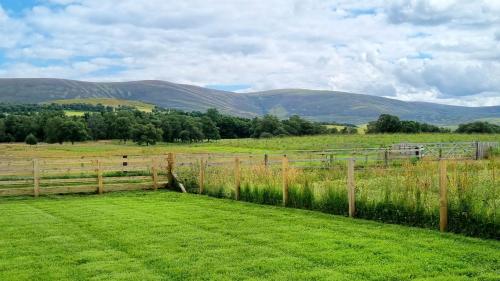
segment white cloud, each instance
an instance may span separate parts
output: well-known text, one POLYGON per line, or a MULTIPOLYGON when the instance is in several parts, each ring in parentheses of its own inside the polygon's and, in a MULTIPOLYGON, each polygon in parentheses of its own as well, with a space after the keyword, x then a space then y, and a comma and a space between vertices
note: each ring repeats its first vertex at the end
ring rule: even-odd
POLYGON ((74 79, 116 81, 147 79, 158 79, 199 85, 220 84, 249 84, 252 90, 266 90, 276 88, 304 88, 338 90, 385 96, 407 100, 435 101, 453 104, 482 105, 500 105, 500 54, 499 28, 500 2, 490 1, 419 1, 415 0, 354 2, 350 1, 290 1, 286 0, 252 1, 204 1, 200 0, 178 1, 45 0, 15 19, 0 9, 0 54, 4 52, 5 62, 0 64, 0 77, 58 77, 74 79))

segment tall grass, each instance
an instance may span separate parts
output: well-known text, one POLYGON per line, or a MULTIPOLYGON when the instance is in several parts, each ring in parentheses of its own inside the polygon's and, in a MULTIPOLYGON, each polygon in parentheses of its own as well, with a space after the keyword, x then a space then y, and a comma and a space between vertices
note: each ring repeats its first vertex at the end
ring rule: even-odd
MULTIPOLYGON (((439 185, 438 162, 412 159, 396 162, 387 167, 382 164, 369 164, 363 163, 357 167, 355 174, 356 180, 356 217, 385 222, 436 229, 439 227, 439 185)), ((457 233, 499 239, 498 203, 500 198, 497 192, 499 163, 491 159, 487 161, 450 161, 448 165, 448 230, 457 233)), ((289 199, 287 207, 315 210, 340 215, 348 215, 348 206, 346 182, 346 161, 338 161, 325 166, 317 165, 310 168, 291 167, 288 172, 289 186, 289 199)), ((242 165, 240 200, 262 204, 282 205, 282 176, 280 166, 242 165)), ((235 183, 234 166, 229 163, 225 165, 208 167, 206 172, 205 191, 206 195, 222 198, 234 198, 235 183)), ((195 177, 199 172, 199 166, 191 173, 195 177)), ((196 188, 192 187, 194 193, 196 188)))

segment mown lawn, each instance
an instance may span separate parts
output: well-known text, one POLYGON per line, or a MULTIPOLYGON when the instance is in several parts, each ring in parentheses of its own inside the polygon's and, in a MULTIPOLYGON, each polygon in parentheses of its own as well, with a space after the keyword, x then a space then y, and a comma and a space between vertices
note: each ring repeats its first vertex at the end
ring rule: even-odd
POLYGON ((101 195, 41 197, 37 199, 27 198, 1 198, 0 204, 0 280, 240 280, 244 279, 263 280, 500 280, 500 241, 484 240, 426 230, 351 219, 308 211, 258 205, 194 195, 165 192, 130 192, 101 195))

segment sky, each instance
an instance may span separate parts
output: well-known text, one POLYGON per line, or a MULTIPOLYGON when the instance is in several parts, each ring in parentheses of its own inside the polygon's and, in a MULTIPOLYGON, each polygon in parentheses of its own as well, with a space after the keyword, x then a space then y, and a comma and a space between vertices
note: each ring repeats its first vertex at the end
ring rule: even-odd
POLYGON ((434 102, 456 105, 477 106, 500 105, 500 0, 397 0, 393 1, 261 0, 246 1, 234 0, 221 1, 193 0, 173 1, 165 0, 0 0, 0 77, 45 77, 97 81, 163 80, 231 91, 248 92, 284 88, 300 88, 343 91, 395 98, 400 100, 434 102))

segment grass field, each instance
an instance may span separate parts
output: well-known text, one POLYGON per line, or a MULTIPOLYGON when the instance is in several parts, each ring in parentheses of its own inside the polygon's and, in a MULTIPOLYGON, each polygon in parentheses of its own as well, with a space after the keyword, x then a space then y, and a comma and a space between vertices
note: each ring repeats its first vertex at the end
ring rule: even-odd
POLYGON ((300 210, 258 205, 193 195, 168 192, 130 192, 88 196, 75 196, 43 197, 36 200, 29 198, 0 198, 0 280, 244 280, 499 280, 500 241, 484 240, 420 229, 364 221, 300 210))
POLYGON ((107 98, 86 98, 82 99, 67 99, 51 101, 51 103, 62 104, 85 104, 96 105, 100 104, 106 106, 116 107, 121 106, 127 106, 134 107, 139 110, 146 112, 150 112, 154 109, 154 105, 138 101, 107 98))
POLYGON ((289 150, 314 150, 344 148, 373 148, 403 142, 455 142, 478 141, 500 141, 500 135, 469 134, 384 134, 380 135, 332 135, 262 139, 229 139, 217 141, 183 144, 160 143, 154 146, 139 146, 131 142, 124 144, 114 141, 88 142, 62 145, 56 144, 41 144, 34 146, 30 146, 23 144, 0 144, 0 155, 24 156, 33 157, 55 156, 66 157, 122 155, 126 154, 131 155, 143 154, 147 155, 171 152, 242 152, 255 153, 278 152, 289 150))

